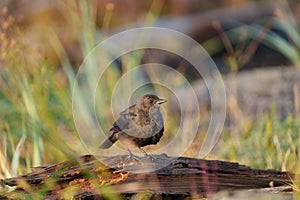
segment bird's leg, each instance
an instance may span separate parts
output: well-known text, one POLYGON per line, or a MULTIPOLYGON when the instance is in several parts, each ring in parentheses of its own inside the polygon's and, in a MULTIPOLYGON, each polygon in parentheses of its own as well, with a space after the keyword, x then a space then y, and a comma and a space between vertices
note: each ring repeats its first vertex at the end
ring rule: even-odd
POLYGON ((149 158, 153 161, 155 158, 146 152, 146 151, 139 147, 139 148, 144 154, 144 156, 149 158))
POLYGON ((126 149, 127 149, 129 154, 128 157, 129 159, 133 159, 132 158, 136 160, 139 160, 139 157, 136 155, 132 153, 131 149, 137 148, 136 147, 136 146, 130 139, 129 137, 124 134, 119 134, 118 136, 120 137, 118 138, 126 149))
POLYGON ((139 148, 144 154, 144 156, 149 156, 149 154, 147 154, 147 152, 141 148, 139 146, 139 148))
POLYGON ((132 159, 130 158, 132 158, 136 160, 139 160, 139 157, 131 152, 131 150, 129 148, 127 149, 129 153, 128 158, 132 159))

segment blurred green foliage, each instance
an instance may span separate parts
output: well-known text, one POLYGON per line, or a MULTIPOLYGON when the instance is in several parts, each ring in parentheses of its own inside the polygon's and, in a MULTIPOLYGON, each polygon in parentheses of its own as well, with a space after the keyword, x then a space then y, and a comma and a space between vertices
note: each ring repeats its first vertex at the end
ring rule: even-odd
POLYGON ((228 131, 224 131, 221 139, 219 142, 219 148, 215 153, 222 158, 229 160, 234 160, 255 168, 266 169, 274 169, 286 171, 298 172, 298 167, 300 162, 299 157, 300 131, 299 127, 300 121, 300 116, 294 117, 290 114, 284 121, 275 116, 267 113, 263 118, 258 121, 252 122, 245 128, 243 132, 237 133, 232 133, 228 131))

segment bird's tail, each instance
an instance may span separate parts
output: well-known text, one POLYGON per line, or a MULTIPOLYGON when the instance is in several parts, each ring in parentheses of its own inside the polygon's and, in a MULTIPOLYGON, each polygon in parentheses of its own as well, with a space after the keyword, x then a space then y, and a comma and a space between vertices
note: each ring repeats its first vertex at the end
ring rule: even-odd
POLYGON ((107 138, 100 146, 99 148, 104 149, 106 149, 112 146, 116 141, 117 140, 115 136, 114 135, 113 133, 112 135, 107 138))

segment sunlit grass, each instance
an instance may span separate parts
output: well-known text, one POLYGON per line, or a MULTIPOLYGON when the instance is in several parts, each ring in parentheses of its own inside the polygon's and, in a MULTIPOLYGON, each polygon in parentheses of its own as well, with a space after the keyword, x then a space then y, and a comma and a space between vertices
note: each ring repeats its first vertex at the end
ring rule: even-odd
POLYGON ((291 115, 283 121, 270 115, 266 115, 261 121, 253 122, 246 132, 231 133, 228 131, 223 133, 221 141, 219 143, 219 149, 217 154, 227 160, 237 161, 255 168, 266 169, 275 169, 285 171, 297 172, 299 164, 299 152, 298 154, 299 146, 299 117, 294 119, 291 115))
MULTIPOLYGON (((65 159, 72 155, 73 150, 67 144, 63 139, 64 135, 63 128, 72 132, 74 131, 71 114, 71 99, 67 100, 61 101, 61 97, 69 96, 68 88, 60 81, 55 67, 46 61, 40 62, 39 53, 34 60, 35 52, 29 47, 24 46, 18 39, 22 36, 13 19, 2 11, 2 15, 1 19, 3 23, 7 21, 12 21, 7 28, 1 30, 2 35, 1 42, 1 63, 2 63, 0 80, 1 84, 1 115, 0 119, 1 129, 1 164, 0 177, 6 177, 15 176, 29 171, 31 167, 57 161, 59 159, 65 159), (46 155, 46 151, 51 153, 46 155)), ((70 134, 69 139, 73 140, 75 137, 70 134)))

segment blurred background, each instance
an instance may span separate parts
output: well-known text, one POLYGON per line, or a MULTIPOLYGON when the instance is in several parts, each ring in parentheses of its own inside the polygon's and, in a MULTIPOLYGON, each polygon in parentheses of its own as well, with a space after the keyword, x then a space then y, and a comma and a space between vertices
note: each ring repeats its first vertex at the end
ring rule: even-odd
MULTIPOLYGON (((30 171, 32 167, 57 162, 88 153, 81 143, 74 124, 72 112, 72 89, 77 70, 87 55, 97 44, 115 33, 135 27, 152 26, 171 28, 188 35, 201 44, 213 59, 223 76, 227 97, 227 115, 224 129, 217 145, 207 158, 239 162, 255 168, 285 170, 296 172, 300 170, 300 136, 299 132, 300 118, 299 110, 300 96, 300 35, 299 31, 300 15, 300 3, 296 0, 259 1, 243 0, 218 0, 214 1, 204 0, 154 0, 148 1, 116 0, 66 1, 5 0, 0 3, 0 166, 0 178, 9 177, 30 171)), ((109 79, 104 81, 99 97, 108 102, 116 82, 124 73, 135 65, 151 62, 158 62, 172 67, 184 75, 194 86, 200 102, 201 118, 201 126, 198 134, 193 143, 184 155, 191 156, 200 149, 205 129, 210 118, 210 97, 202 77, 183 59, 170 53, 151 50, 118 60, 116 65, 107 69, 109 79)), ((179 121, 178 107, 170 101, 165 108, 164 114, 168 115, 165 134, 161 141, 171 140, 179 121)), ((103 130, 108 130, 114 120, 110 107, 100 106, 97 111, 101 113, 103 130)), ((154 74, 145 72, 148 78, 155 80, 154 74)))

